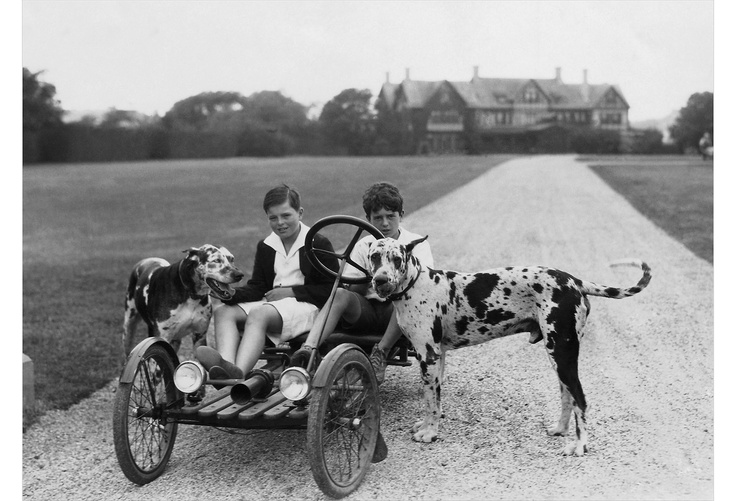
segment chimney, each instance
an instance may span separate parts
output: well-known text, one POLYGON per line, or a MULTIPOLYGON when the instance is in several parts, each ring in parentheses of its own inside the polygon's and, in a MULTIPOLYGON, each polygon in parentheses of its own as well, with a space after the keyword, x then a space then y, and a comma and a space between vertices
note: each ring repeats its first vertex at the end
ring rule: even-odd
POLYGON ((478 76, 479 70, 479 66, 475 65, 477 66, 473 66, 473 79, 474 79, 478 78, 479 74, 478 76))
POLYGON ((407 68, 405 70, 405 80, 411 80, 410 77, 410 70, 411 69, 407 68))
POLYGON ((556 75, 555 80, 557 84, 562 84, 561 73, 561 67, 556 67, 556 75))
POLYGON ((582 96, 584 101, 587 102, 589 101, 589 91, 590 91, 588 83, 587 73, 587 69, 583 69, 583 77, 582 92, 582 96))

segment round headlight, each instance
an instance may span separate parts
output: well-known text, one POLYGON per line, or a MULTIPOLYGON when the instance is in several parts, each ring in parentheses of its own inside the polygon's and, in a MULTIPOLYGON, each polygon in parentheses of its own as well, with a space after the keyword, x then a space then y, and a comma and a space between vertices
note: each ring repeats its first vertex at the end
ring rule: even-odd
POLYGON ((311 379, 307 371, 300 367, 291 367, 284 370, 279 381, 279 388, 283 396, 287 399, 293 401, 297 401, 305 398, 311 390, 311 379))
POLYGON ((188 394, 193 393, 200 389, 205 381, 205 370, 203 366, 197 362, 192 360, 182 362, 176 369, 174 373, 174 385, 183 393, 188 394))

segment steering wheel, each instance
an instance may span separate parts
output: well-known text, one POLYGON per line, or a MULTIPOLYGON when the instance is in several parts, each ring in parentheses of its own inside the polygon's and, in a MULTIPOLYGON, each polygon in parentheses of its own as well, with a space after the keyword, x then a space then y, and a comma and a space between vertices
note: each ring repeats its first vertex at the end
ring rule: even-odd
POLYGON ((355 246, 360 239, 364 231, 378 239, 383 238, 383 234, 367 221, 351 216, 341 215, 324 217, 315 223, 308 232, 305 238, 305 249, 307 257, 313 266, 325 274, 340 279, 343 283, 352 284, 368 283, 371 279, 371 273, 367 270, 353 261, 350 256, 355 246), (342 254, 314 247, 314 237, 322 228, 339 224, 348 225, 357 227, 355 234, 342 254), (340 268, 340 272, 333 271, 319 259, 319 255, 332 257, 344 262, 340 268), (363 273, 363 277, 343 277, 341 272, 344 268, 346 262, 363 273))

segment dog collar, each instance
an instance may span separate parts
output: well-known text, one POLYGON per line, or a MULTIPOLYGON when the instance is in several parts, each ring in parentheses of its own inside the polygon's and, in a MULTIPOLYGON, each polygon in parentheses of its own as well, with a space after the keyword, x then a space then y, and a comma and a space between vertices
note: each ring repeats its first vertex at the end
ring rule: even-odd
POLYGON ((414 277, 403 291, 399 293, 395 293, 390 295, 385 298, 389 301, 394 301, 400 299, 404 295, 414 286, 418 279, 423 269, 419 268, 419 270, 415 277, 414 277))

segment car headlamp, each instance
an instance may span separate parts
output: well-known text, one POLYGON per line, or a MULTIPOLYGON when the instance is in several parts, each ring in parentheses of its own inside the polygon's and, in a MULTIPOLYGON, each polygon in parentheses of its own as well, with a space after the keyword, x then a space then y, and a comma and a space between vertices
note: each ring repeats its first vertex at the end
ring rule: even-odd
POLYGON ((181 363, 176 369, 174 373, 174 384, 182 393, 189 394, 194 393, 202 387, 206 381, 206 372, 203 366, 196 361, 190 360, 181 363))
POLYGON ((293 401, 298 401, 307 397, 311 390, 311 378, 308 372, 304 369, 300 367, 289 367, 282 372, 279 382, 279 388, 283 396, 287 399, 293 401))

